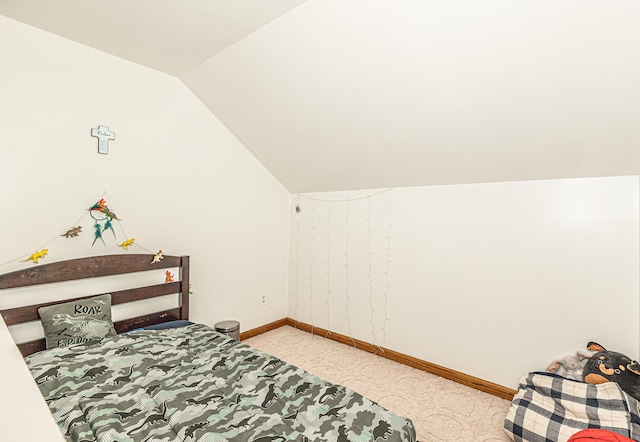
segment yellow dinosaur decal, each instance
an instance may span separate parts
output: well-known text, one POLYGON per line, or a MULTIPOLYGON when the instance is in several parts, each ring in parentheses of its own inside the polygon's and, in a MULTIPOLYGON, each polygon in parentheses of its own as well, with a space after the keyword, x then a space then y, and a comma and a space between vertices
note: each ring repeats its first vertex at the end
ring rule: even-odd
POLYGON ((135 239, 136 238, 132 238, 125 241, 121 244, 116 244, 119 246, 117 247, 121 247, 125 250, 128 250, 128 247, 132 245, 134 243, 135 239))
POLYGON ((49 250, 45 248, 40 251, 36 252, 31 255, 26 259, 21 261, 21 262, 25 262, 31 260, 35 263, 38 263, 39 258, 43 258, 47 255, 48 251, 49 250))

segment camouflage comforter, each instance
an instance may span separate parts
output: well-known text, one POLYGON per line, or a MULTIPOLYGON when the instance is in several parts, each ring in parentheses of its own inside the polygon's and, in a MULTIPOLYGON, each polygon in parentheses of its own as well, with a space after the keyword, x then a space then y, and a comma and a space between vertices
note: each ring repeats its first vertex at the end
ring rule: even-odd
POLYGON ((199 441, 203 442, 246 441, 264 442, 271 441, 415 441, 415 431, 411 421, 397 416, 348 388, 326 382, 298 368, 219 333, 204 325, 158 331, 138 331, 107 338, 98 344, 47 350, 25 358, 29 367, 63 433, 72 441, 199 441))

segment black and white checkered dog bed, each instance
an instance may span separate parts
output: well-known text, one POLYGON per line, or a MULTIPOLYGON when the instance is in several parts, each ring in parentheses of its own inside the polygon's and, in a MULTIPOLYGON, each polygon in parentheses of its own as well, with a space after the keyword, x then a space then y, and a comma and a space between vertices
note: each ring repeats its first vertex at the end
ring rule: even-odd
POLYGON ((640 405, 637 400, 627 394, 614 382, 595 385, 567 379, 560 376, 548 373, 536 372, 523 376, 504 423, 504 430, 514 441, 541 442, 562 442, 581 430, 589 428, 600 428, 614 432, 636 440, 640 440, 640 405))

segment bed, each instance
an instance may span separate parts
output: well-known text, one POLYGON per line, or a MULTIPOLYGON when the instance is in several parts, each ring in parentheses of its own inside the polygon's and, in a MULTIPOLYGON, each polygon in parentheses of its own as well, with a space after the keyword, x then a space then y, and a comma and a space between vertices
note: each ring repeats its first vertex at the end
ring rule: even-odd
POLYGON ((77 326, 72 322, 63 322, 57 308, 73 304, 78 314, 96 313, 102 321, 107 317, 101 293, 66 300, 4 309, 1 313, 8 326, 42 319, 47 337, 51 338, 44 319, 53 308, 53 321, 62 339, 47 340, 40 339, 18 344, 28 366, 62 432, 69 441, 385 441, 416 441, 416 434, 411 420, 398 416, 350 389, 324 381, 298 368, 203 325, 189 322, 189 257, 165 256, 163 260, 154 263, 153 255, 126 254, 85 258, 41 265, 0 276, 0 290, 73 280, 177 268, 179 277, 177 281, 113 291, 108 294, 113 305, 177 293, 178 305, 174 308, 114 322, 113 331, 104 336, 79 341, 65 336, 77 326))

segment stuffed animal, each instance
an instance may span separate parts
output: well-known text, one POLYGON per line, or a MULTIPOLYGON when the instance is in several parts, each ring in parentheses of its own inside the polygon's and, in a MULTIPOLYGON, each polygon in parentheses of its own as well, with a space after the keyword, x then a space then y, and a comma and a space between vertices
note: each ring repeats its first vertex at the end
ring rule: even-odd
POLYGON ((579 354, 574 355, 568 355, 559 360, 552 362, 546 371, 552 373, 562 376, 568 379, 581 381, 583 378, 583 370, 586 363, 587 359, 579 354))
POLYGON ((583 375, 584 381, 591 384, 599 384, 607 382, 617 382, 624 392, 640 401, 640 364, 636 361, 621 353, 606 350, 604 347, 594 342, 590 342, 586 345, 588 349, 596 352, 587 362, 584 368, 583 375))
POLYGON ((578 350, 575 355, 568 355, 559 360, 552 362, 547 369, 546 372, 554 373, 572 380, 583 381, 583 371, 587 361, 596 351, 588 350, 578 350))

